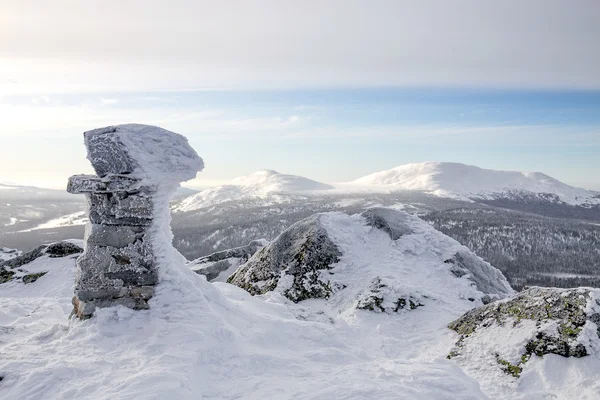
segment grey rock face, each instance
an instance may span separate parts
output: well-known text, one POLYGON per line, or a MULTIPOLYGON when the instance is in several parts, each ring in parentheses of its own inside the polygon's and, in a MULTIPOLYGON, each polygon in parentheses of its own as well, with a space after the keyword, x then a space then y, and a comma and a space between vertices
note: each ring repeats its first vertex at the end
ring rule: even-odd
POLYGON ((84 133, 85 142, 88 153, 88 158, 91 162, 98 176, 103 177, 109 174, 129 174, 133 172, 138 164, 128 153, 126 147, 119 138, 118 127, 111 126, 90 131, 84 133))
POLYGON ((153 295, 155 286, 158 282, 158 270, 153 243, 153 233, 156 209, 168 211, 168 196, 157 194, 162 186, 175 188, 180 181, 192 178, 204 164, 183 136, 155 127, 131 124, 97 129, 83 133, 88 157, 98 176, 92 175, 74 175, 69 180, 67 192, 86 195, 89 222, 86 228, 84 253, 78 258, 74 301, 74 313, 80 318, 90 318, 97 307, 106 307, 120 305, 135 309, 148 309, 148 301, 153 295))
POLYGON ((316 214, 293 225, 285 231, 269 245, 258 252, 245 264, 238 269, 227 281, 238 286, 253 294, 262 294, 274 289, 277 285, 282 272, 291 277, 293 281, 288 289, 283 293, 286 297, 295 302, 311 298, 327 298, 332 291, 329 282, 321 280, 319 276, 319 271, 331 269, 342 254, 333 241, 328 237, 326 229, 320 223, 320 215, 316 214))
POLYGON ((497 282, 501 281, 502 274, 498 269, 490 268, 482 259, 469 252, 465 251, 463 252, 458 252, 452 257, 444 261, 447 264, 451 264, 451 271, 455 276, 460 277, 466 275, 475 285, 481 292, 488 294, 493 294, 504 297, 510 294, 512 290, 508 284, 504 287, 498 285, 497 282))
POLYGON ((401 236, 412 233, 412 229, 407 222, 408 215, 401 213, 389 208, 379 207, 375 207, 367 210, 362 215, 370 226, 383 230, 389 235, 392 240, 398 240, 401 236))
POLYGON ((197 273, 205 276, 208 281, 214 280, 223 272, 229 269, 244 263, 253 255, 267 244, 267 240, 253 240, 248 245, 213 253, 207 256, 199 258, 189 263, 188 266, 197 273))

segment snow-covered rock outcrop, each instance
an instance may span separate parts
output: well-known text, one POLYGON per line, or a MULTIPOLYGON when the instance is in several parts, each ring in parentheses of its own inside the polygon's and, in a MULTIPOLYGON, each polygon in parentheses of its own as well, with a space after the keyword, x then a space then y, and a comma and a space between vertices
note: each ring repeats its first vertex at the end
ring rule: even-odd
POLYGON ((250 241, 248 245, 216 252, 206 256, 191 261, 188 265, 192 270, 201 275, 205 275, 208 281, 226 281, 229 276, 242 264, 246 262, 253 255, 260 249, 267 245, 268 241, 264 239, 250 241))
MULTIPOLYGON (((455 347, 450 352, 447 358, 455 360, 477 378, 504 381, 509 377, 518 378, 523 374, 529 374, 529 379, 535 382, 536 369, 544 359, 558 356, 579 358, 589 356, 598 357, 597 351, 600 347, 600 290, 589 288, 566 289, 531 287, 514 296, 470 311, 448 326, 460 335, 455 347), (500 371, 508 375, 503 377, 500 371)), ((597 376, 600 371, 589 371, 597 376)), ((573 392, 573 398, 579 398, 573 392)))
POLYGON ((284 202, 299 196, 335 189, 330 185, 319 182, 300 176, 284 174, 271 170, 261 170, 247 176, 239 177, 232 180, 231 184, 210 188, 188 197, 174 207, 174 212, 185 212, 199 209, 227 201, 245 199, 260 201, 271 203, 284 202))
POLYGON ((429 192, 435 195, 463 200, 478 199, 492 199, 505 197, 518 198, 532 194, 542 196, 547 199, 576 205, 587 204, 600 204, 600 194, 583 189, 570 186, 540 172, 525 172, 490 170, 460 163, 440 162, 426 162, 402 165, 392 169, 371 174, 355 180, 351 184, 359 186, 385 188, 389 190, 416 190, 429 192))
POLYGON ((0 247, 0 262, 19 256, 21 253, 20 251, 16 249, 12 249, 4 247, 0 247))
POLYGON ((195 178, 197 172, 203 169, 203 161, 189 145, 186 138, 180 135, 157 127, 132 124, 102 128, 85 132, 84 137, 89 159, 97 175, 75 175, 70 178, 67 190, 71 193, 86 195, 89 222, 86 226, 84 254, 78 259, 74 303, 76 315, 81 318, 89 318, 97 307, 107 307, 119 304, 135 309, 148 309, 148 300, 153 296, 154 286, 158 283, 161 253, 172 249, 171 240, 169 203, 180 182, 195 178))
POLYGON ((340 310, 356 308, 388 312, 414 308, 418 305, 453 304, 460 302, 473 306, 509 296, 513 291, 502 274, 454 240, 440 233, 418 218, 402 211, 384 208, 373 208, 360 215, 351 216, 338 212, 317 214, 293 225, 270 244, 258 252, 229 278, 228 282, 243 288, 252 294, 263 294, 274 290, 294 302, 318 298, 326 299, 340 310))
POLYGON ((48 258, 59 258, 81 253, 83 250, 82 241, 72 240, 70 241, 62 241, 53 243, 46 245, 41 245, 30 251, 23 254, 15 251, 16 256, 12 257, 0 262, 0 283, 5 283, 14 280, 19 280, 26 284, 34 282, 49 271, 45 270, 38 270, 32 271, 29 265, 39 258, 47 257, 48 258))

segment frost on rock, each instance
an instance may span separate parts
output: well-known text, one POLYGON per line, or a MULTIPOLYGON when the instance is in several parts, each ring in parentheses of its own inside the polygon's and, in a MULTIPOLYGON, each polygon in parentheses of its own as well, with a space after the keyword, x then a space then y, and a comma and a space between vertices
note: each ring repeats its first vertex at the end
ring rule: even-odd
POLYGON ((69 180, 67 192, 86 195, 89 222, 86 227, 85 250, 77 262, 75 293, 73 301, 76 315, 81 318, 89 318, 97 307, 106 307, 120 304, 135 309, 148 309, 147 301, 152 297, 158 278, 157 252, 172 246, 168 238, 170 233, 168 201, 180 183, 193 178, 203 167, 203 161, 190 146, 185 137, 158 127, 134 124, 128 124, 97 129, 83 133, 88 157, 97 175, 74 175, 69 180))
POLYGON ((375 227, 384 231, 389 235, 392 240, 398 240, 402 235, 413 233, 413 231, 409 223, 410 219, 409 215, 405 213, 400 213, 396 210, 382 207, 373 207, 364 212, 362 215, 365 219, 368 225, 375 227))
POLYGON ((433 302, 458 301, 467 310, 495 299, 501 299, 514 292, 501 273, 454 240, 437 231, 423 221, 400 210, 381 208, 372 208, 362 214, 352 216, 337 212, 316 214, 291 226, 270 244, 258 252, 229 277, 228 281, 255 295, 275 291, 294 302, 310 299, 326 299, 340 309, 367 310, 377 312, 394 313, 416 310, 433 302), (462 262, 450 263, 458 253, 462 262))
POLYGON ((10 259, 0 262, 0 283, 4 283, 16 279, 22 278, 24 283, 29 283, 33 282, 43 274, 24 275, 20 268, 43 256, 48 256, 51 258, 58 258, 81 253, 84 249, 73 243, 64 241, 60 241, 46 245, 41 245, 30 251, 22 254, 10 259))
POLYGON ((286 297, 295 302, 311 298, 326 298, 331 294, 332 289, 329 283, 320 278, 320 272, 328 269, 339 260, 341 252, 328 236, 326 230, 321 223, 322 214, 316 214, 294 224, 267 246, 254 255, 248 262, 241 267, 229 278, 228 282, 243 288, 252 294, 262 294, 274 289, 283 275, 290 283, 283 293, 286 297))
MULTIPOLYGON (((481 292, 486 293, 499 295, 499 297, 504 297, 512 293, 512 289, 501 272, 495 268, 493 268, 487 263, 473 253, 463 250, 461 250, 443 262, 451 265, 450 271, 457 277, 467 276, 481 292)), ((489 296, 482 299, 484 303, 488 303, 493 299, 489 296)))
POLYGON ((457 320, 449 324, 449 328, 461 335, 455 347, 447 357, 474 363, 485 363, 486 356, 495 358, 499 368, 515 377, 519 377, 532 355, 542 357, 547 354, 555 354, 565 357, 583 357, 589 354, 591 349, 587 347, 591 341, 597 341, 600 336, 600 302, 596 301, 597 291, 589 288, 566 289, 531 287, 511 298, 471 310, 457 320), (521 338, 519 342, 509 344, 502 337, 521 338))
MULTIPOLYGON (((216 280, 221 274, 248 261, 251 256, 269 243, 266 239, 252 240, 248 245, 216 252, 206 256, 191 261, 188 265, 194 272, 205 276, 208 281, 216 280)), ((228 275, 224 277, 229 278, 228 275)))

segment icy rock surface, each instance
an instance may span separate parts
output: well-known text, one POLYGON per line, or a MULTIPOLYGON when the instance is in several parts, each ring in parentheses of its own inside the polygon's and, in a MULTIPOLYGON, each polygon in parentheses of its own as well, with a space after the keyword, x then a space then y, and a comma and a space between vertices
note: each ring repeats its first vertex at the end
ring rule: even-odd
POLYGON ((84 137, 89 159, 99 177, 103 177, 112 174, 127 174, 133 177, 141 179, 144 184, 161 183, 168 179, 182 182, 195 178, 197 172, 202 170, 204 166, 202 159, 197 155, 184 136, 158 127, 138 124, 126 124, 97 129, 85 132, 84 137))
POLYGON ((254 295, 275 291, 295 302, 310 299, 321 298, 353 308, 387 313, 413 310, 449 296, 474 305, 479 305, 511 295, 513 291, 501 272, 471 253, 457 242, 437 231, 420 219, 397 209, 374 208, 360 215, 351 216, 341 213, 324 213, 314 215, 293 225, 270 244, 258 252, 227 280, 254 295), (447 262, 458 257, 464 262, 447 262))
POLYGON ((269 243, 266 239, 252 240, 248 245, 216 252, 206 256, 191 261, 188 265, 192 270, 201 275, 204 275, 208 281, 225 281, 234 270, 245 262, 259 250, 269 243))
POLYGON ((158 252, 171 248, 168 203, 180 182, 194 178, 203 167, 203 161, 189 145, 186 138, 180 135, 157 127, 132 124, 95 129, 84 133, 88 157, 98 176, 90 175, 75 175, 70 178, 67 189, 71 193, 83 193, 86 197, 89 222, 86 226, 85 251, 77 262, 75 294, 73 301, 76 315, 81 318, 89 318, 97 307, 123 305, 133 309, 146 309, 158 280, 158 252))

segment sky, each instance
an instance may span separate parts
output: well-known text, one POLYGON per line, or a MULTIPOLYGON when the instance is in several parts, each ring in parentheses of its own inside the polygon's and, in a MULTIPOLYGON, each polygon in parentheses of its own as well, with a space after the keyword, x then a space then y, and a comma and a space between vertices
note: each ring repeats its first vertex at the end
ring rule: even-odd
POLYGON ((56 0, 44 8, 36 0, 0 1, 0 181, 60 188, 73 173, 91 172, 82 141, 82 131, 130 121, 156 125, 185 135, 206 162, 206 168, 190 186, 203 187, 226 182, 232 178, 266 168, 328 182, 342 182, 409 162, 438 161, 461 162, 491 169, 541 171, 572 185, 600 190, 600 32, 600 2, 593 0, 565 1, 466 1, 283 1, 115 1, 91 2, 56 0))

